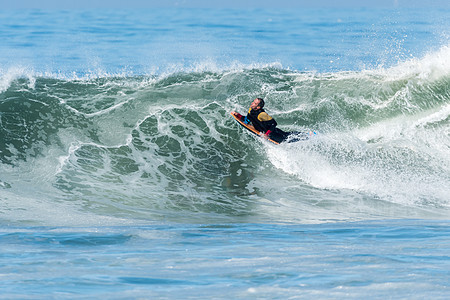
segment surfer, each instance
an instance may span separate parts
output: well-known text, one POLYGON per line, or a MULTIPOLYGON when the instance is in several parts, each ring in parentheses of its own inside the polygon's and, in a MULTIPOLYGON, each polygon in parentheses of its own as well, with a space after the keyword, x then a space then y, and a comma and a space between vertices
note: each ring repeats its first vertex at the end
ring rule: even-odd
POLYGON ((258 130, 264 138, 269 138, 279 143, 285 141, 292 132, 285 132, 280 129, 276 127, 277 123, 272 117, 265 112, 264 107, 265 103, 262 98, 257 98, 253 100, 250 106, 248 113, 245 117, 240 115, 236 112, 231 112, 236 116, 243 122, 247 124, 252 124, 256 130, 258 130))

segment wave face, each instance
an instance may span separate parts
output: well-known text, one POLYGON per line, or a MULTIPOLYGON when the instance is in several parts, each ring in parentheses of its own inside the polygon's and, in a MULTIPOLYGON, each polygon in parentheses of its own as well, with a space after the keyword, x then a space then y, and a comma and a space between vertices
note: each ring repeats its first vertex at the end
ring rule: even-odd
POLYGON ((11 224, 119 224, 166 220, 185 222, 316 222, 404 217, 437 218, 448 216, 450 205, 450 80, 449 48, 444 48, 419 60, 411 60, 388 69, 331 73, 300 73, 274 66, 249 67, 226 70, 177 72, 158 76, 102 76, 86 78, 62 78, 58 76, 45 76, 9 70, 0 77, 0 188, 3 202, 1 218, 11 224), (233 109, 244 113, 252 99, 257 96, 266 98, 268 112, 277 120, 280 128, 288 130, 312 129, 320 133, 315 138, 305 142, 272 146, 251 136, 238 127, 229 115, 233 109))

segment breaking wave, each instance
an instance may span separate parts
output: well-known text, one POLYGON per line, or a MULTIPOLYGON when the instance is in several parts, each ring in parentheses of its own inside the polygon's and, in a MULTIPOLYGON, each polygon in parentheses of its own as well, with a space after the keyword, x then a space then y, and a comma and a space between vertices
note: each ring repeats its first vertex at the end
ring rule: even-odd
POLYGON ((55 224, 135 223, 157 220, 174 220, 182 222, 316 222, 401 217, 439 218, 449 214, 450 193, 450 49, 444 46, 438 53, 404 62, 392 68, 332 73, 296 72, 277 65, 238 67, 229 69, 203 68, 151 76, 138 76, 126 74, 78 77, 35 73, 20 68, 1 72, 0 80, 0 193, 3 204, 1 217, 8 223, 55 224), (251 136, 239 128, 229 116, 231 110, 245 112, 253 97, 265 97, 269 114, 276 118, 280 128, 288 130, 312 129, 320 133, 309 141, 277 146, 270 145, 251 136))

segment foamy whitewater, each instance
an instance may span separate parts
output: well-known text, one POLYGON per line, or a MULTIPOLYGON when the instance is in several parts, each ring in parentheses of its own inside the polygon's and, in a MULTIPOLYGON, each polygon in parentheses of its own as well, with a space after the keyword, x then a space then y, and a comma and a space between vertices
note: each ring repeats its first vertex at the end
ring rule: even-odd
POLYGON ((448 9, 398 9, 382 10, 351 9, 341 10, 212 10, 86 11, 0 11, 0 192, 0 298, 118 298, 317 299, 342 298, 447 299, 450 295, 450 58, 448 9), (313 130, 318 133, 307 141, 274 145, 246 133, 228 114, 234 110, 245 113, 254 97, 264 97, 267 112, 277 120, 279 128, 286 130, 313 130))

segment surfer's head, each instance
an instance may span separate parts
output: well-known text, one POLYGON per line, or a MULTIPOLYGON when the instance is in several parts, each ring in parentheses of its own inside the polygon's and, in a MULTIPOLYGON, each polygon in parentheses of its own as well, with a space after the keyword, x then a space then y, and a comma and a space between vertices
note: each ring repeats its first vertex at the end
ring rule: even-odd
POLYGON ((252 102, 250 107, 255 110, 261 109, 263 108, 265 104, 263 99, 261 98, 257 98, 252 101, 254 102, 252 102))

